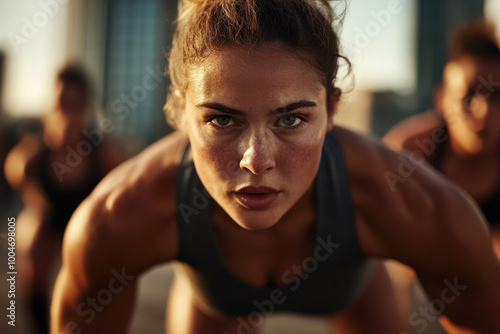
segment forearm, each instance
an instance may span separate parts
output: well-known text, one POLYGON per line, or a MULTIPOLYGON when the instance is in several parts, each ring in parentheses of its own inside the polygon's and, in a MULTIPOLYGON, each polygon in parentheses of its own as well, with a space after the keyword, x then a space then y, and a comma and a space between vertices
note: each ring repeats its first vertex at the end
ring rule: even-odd
POLYGON ((500 333, 500 320, 498 317, 498 310, 500 310, 500 284, 495 284, 497 285, 482 289, 477 292, 472 290, 472 286, 470 291, 465 290, 462 296, 458 296, 455 302, 450 303, 448 309, 444 311, 443 327, 450 333, 469 333, 492 334, 496 334, 500 333))
POLYGON ((439 316, 439 320, 448 333, 465 333, 496 334, 500 333, 500 322, 498 316, 498 311, 500 308, 500 285, 495 283, 500 281, 498 278, 498 270, 493 265, 488 273, 490 275, 481 281, 467 279, 466 275, 451 276, 449 279, 441 279, 439 280, 427 278, 420 275, 419 278, 429 297, 429 303, 425 310, 420 310, 426 315, 434 318, 439 316))
POLYGON ((500 333, 500 329, 498 315, 494 315, 494 310, 491 309, 487 311, 483 311, 479 310, 468 315, 464 318, 454 317, 455 321, 453 321, 449 318, 445 316, 440 316, 439 321, 448 334, 496 334, 500 333), (481 312, 485 312, 482 314, 477 314, 481 312), (472 318, 476 315, 476 318, 472 318))
POLYGON ((132 316, 135 297, 135 291, 136 287, 135 280, 132 282, 125 282, 127 286, 119 286, 119 284, 103 284, 100 289, 90 289, 87 291, 75 288, 76 286, 64 271, 61 271, 55 285, 51 310, 51 334, 84 334, 88 333, 97 334, 103 334, 112 333, 123 334, 127 333, 129 323, 128 319, 132 316))

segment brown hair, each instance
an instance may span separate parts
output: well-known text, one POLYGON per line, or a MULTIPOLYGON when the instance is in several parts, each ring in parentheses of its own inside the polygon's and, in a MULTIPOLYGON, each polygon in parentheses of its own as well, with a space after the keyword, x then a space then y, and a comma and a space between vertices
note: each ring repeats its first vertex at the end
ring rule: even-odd
POLYGON ((90 100, 92 95, 92 89, 89 77, 85 69, 77 64, 67 64, 58 72, 56 80, 64 84, 68 84, 76 86, 81 89, 84 96, 87 100, 90 100))
POLYGON ((479 59, 500 59, 500 51, 496 34, 495 28, 491 23, 487 22, 482 19, 468 22, 460 26, 455 32, 451 40, 449 61, 454 61, 464 57, 471 57, 479 59))
POLYGON ((176 114, 180 107, 175 95, 183 95, 187 86, 188 71, 193 66, 199 65, 205 56, 214 51, 229 47, 250 47, 268 43, 279 43, 290 49, 306 60, 317 70, 321 77, 329 95, 333 92, 338 68, 339 58, 344 58, 339 53, 339 40, 333 26, 334 12, 327 0, 180 0, 177 24, 169 56, 168 68, 171 82, 165 110, 168 123, 176 128, 176 114))

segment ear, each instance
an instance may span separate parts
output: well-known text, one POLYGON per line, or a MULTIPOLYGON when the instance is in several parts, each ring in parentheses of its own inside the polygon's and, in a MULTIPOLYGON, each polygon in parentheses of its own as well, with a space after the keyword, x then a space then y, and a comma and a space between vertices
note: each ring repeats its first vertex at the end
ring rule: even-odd
POLYGON ((185 98, 184 94, 181 93, 179 89, 175 89, 173 93, 173 97, 175 101, 175 103, 179 109, 179 110, 183 110, 185 107, 185 98))
POLYGON ((182 130, 182 123, 183 115, 185 111, 185 96, 177 89, 169 91, 169 95, 167 101, 163 108, 165 117, 167 121, 173 128, 178 130, 182 130))
POLYGON ((339 102, 342 94, 342 91, 338 88, 334 88, 333 92, 332 92, 328 98, 327 113, 328 116, 327 121, 327 130, 328 132, 332 130, 334 126, 334 116, 339 102))

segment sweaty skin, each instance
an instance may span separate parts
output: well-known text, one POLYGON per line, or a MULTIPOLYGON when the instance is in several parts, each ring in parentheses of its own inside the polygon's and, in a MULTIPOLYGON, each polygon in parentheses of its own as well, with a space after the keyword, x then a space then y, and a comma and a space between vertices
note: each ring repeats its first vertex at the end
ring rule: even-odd
MULTIPOLYGON (((332 119, 339 92, 328 99, 313 68, 280 46, 265 45, 256 49, 228 49, 209 56, 200 70, 194 72, 182 104, 184 108, 180 130, 164 138, 110 173, 75 213, 65 236, 62 268, 54 291, 51 322, 54 333, 63 333, 65 327, 83 333, 125 333, 135 300, 136 281, 132 281, 92 318, 81 314, 88 297, 97 295, 114 277, 113 271, 125 270, 127 275, 136 277, 156 264, 175 260, 178 252, 175 187, 176 169, 188 140, 192 145, 194 162, 201 179, 218 204, 212 218, 221 254, 228 269, 238 278, 256 286, 272 281, 279 282, 285 271, 311 254, 313 250, 314 207, 311 186, 319 161, 322 141, 327 131, 334 131, 344 150, 355 212, 357 233, 362 250, 370 256, 396 259, 416 269, 431 299, 439 299, 446 285, 443 281, 456 279, 467 288, 454 303, 447 304, 443 315, 460 325, 482 333, 498 333, 500 329, 491 312, 500 308, 500 266, 488 242, 488 232, 476 208, 465 194, 429 168, 418 165, 411 176, 392 190, 384 175, 387 171, 398 173, 400 153, 392 151, 376 140, 337 127, 332 129, 332 119), (267 185, 280 191, 277 199, 267 208, 256 210, 246 208, 232 197, 232 191, 248 184, 267 185), (284 115, 273 112, 298 101, 313 102, 284 115)), ((399 324, 387 276, 383 268, 378 266, 366 290, 352 306, 329 319, 333 326, 347 333, 400 333, 408 324, 399 324)), ((168 333, 212 333, 235 332, 237 320, 218 316, 201 307, 187 280, 176 279, 168 306, 166 327, 168 333)))
MULTIPOLYGON (((398 124, 384 136, 384 141, 394 149, 406 149, 412 155, 419 156, 439 169, 445 176, 463 189, 479 203, 484 204, 490 201, 499 191, 500 179, 500 93, 500 63, 496 60, 481 60, 470 57, 463 57, 447 64, 443 73, 443 83, 435 93, 435 107, 437 112, 422 113, 409 118, 398 124), (447 132, 442 130, 446 124, 447 132)), ((413 273, 397 265, 393 277, 406 287, 400 295, 404 296, 414 278, 413 273)), ((492 242, 496 254, 500 259, 500 230, 497 225, 500 221, 489 221, 492 242)))
MULTIPOLYGON (((444 70, 442 87, 438 90, 435 99, 437 114, 428 112, 411 117, 397 125, 384 136, 384 141, 394 149, 403 149, 420 155, 428 162, 434 162, 438 145, 444 145, 439 167, 444 175, 463 189, 479 203, 483 203, 491 198, 498 190, 500 181, 500 62, 491 60, 481 60, 465 57, 448 64, 444 70), (448 129, 448 134, 438 133, 445 124, 448 129)), ((498 257, 500 257, 500 230, 497 221, 491 221, 492 240, 498 257)))

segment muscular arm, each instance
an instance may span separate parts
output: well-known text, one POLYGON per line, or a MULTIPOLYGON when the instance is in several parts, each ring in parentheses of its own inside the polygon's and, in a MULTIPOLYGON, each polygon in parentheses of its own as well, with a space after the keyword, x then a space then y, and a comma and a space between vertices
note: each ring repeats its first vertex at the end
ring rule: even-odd
MULTIPOLYGON (((440 207, 431 221, 434 225, 429 234, 426 241, 430 246, 423 252, 423 256, 432 259, 431 263, 419 264, 416 269, 420 280, 434 306, 441 308, 443 324, 449 333, 460 333, 472 330, 478 333, 500 333, 500 321, 495 317, 495 313, 500 309, 500 264, 495 256, 491 246, 490 237, 487 227, 472 201, 458 190, 454 189, 446 189, 442 192, 438 192, 440 207)), ((420 259, 415 259, 410 256, 405 261, 416 263, 420 259)))
MULTIPOLYGON (((6 180, 13 189, 18 192, 24 204, 25 210, 23 214, 31 215, 31 217, 43 217, 50 208, 50 205, 37 180, 40 160, 41 147, 39 141, 34 137, 30 135, 26 135, 20 141, 7 155, 4 168, 6 180)), ((22 214, 19 219, 24 220, 22 214)))
POLYGON ((7 155, 4 168, 6 180, 13 189, 19 192, 22 192, 28 182, 29 183, 37 164, 37 157, 40 152, 40 145, 35 139, 30 136, 25 136, 20 141, 7 155))
POLYGON ((152 266, 177 258, 177 233, 175 219, 176 206, 175 193, 175 152, 178 142, 171 137, 158 143, 135 158, 126 162, 111 172, 77 210, 71 219, 65 234, 63 245, 63 264, 55 285, 51 313, 51 323, 52 333, 90 333, 95 334, 106 333, 126 333, 134 307, 137 279, 140 274, 152 266))
MULTIPOLYGON (((478 333, 500 333, 500 323, 496 314, 500 308, 500 265, 493 252, 487 226, 473 201, 462 191, 441 177, 425 164, 411 164, 408 154, 390 151, 377 141, 364 138, 344 131, 340 131, 349 169, 357 218, 358 235, 362 249, 368 254, 379 257, 395 259, 414 268, 418 274, 424 288, 433 304, 447 321, 451 333, 465 329, 478 333), (382 206, 391 210, 379 210, 382 206)), ((420 329, 437 314, 423 310, 421 314, 413 314, 408 321, 412 325, 421 323, 420 329)))
POLYGON ((140 271, 135 268, 131 270, 125 258, 121 256, 127 249, 111 235, 101 215, 106 215, 102 208, 89 208, 90 204, 86 203, 78 211, 72 221, 65 236, 63 252, 63 264, 57 279, 54 291, 51 315, 52 333, 125 333, 133 310, 137 277, 140 271))

